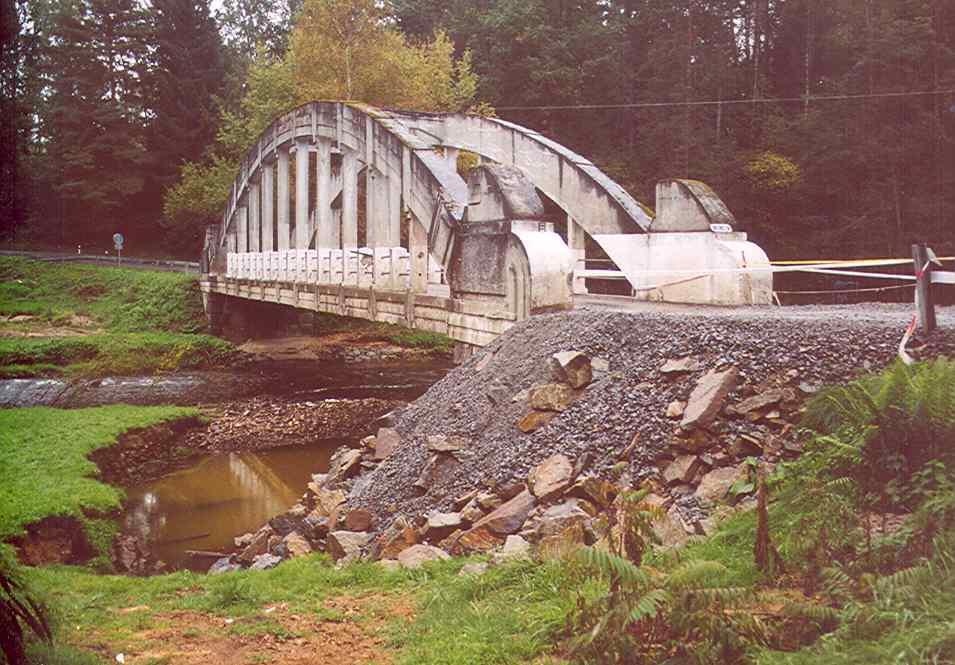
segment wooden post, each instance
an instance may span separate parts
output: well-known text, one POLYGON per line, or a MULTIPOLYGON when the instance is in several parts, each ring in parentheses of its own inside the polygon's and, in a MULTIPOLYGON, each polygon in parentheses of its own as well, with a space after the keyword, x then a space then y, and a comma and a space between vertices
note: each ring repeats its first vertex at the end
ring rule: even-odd
POLYGON ((936 329, 936 320, 934 303, 932 295, 931 276, 932 265, 928 257, 928 253, 925 243, 918 243, 911 246, 915 272, 917 279, 915 291, 915 299, 919 320, 919 325, 924 333, 928 333, 936 329))

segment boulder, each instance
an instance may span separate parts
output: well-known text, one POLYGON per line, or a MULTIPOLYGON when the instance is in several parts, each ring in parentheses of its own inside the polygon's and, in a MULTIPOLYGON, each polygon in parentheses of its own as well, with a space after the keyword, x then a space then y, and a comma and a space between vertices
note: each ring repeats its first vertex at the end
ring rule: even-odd
POLYGON ((580 524, 584 529, 589 529, 591 516, 578 505, 578 499, 573 498, 548 508, 534 520, 533 532, 536 538, 544 538, 558 534, 574 524, 580 524))
POLYGON ((700 361, 696 358, 692 356, 687 356, 679 359, 668 359, 661 367, 659 371, 664 374, 689 373, 698 371, 701 367, 700 361))
POLYGON ((341 531, 329 532, 327 539, 327 550, 334 560, 338 561, 344 559, 347 561, 353 561, 360 557, 362 549, 371 541, 371 534, 364 532, 341 531))
POLYGON ((663 515, 653 521, 652 526, 654 532, 660 542, 660 546, 665 549, 668 549, 681 546, 686 543, 689 538, 689 534, 684 527, 683 522, 677 511, 675 504, 663 515))
POLYGON ((295 519, 287 513, 283 513, 274 517, 269 520, 268 524, 278 536, 282 537, 296 530, 300 524, 300 520, 295 519))
POLYGON ((542 411, 562 412, 568 408, 575 398, 575 393, 568 385, 561 383, 550 383, 535 386, 530 389, 528 401, 531 408, 542 411))
POLYGON ((502 543, 507 535, 516 533, 521 529, 529 514, 536 504, 536 499, 529 491, 525 490, 490 513, 475 523, 473 527, 463 534, 458 542, 460 547, 471 550, 486 551, 502 543))
POLYGON ((524 433, 531 433, 539 429, 547 424, 558 414, 552 411, 531 411, 520 419, 517 424, 518 429, 524 433))
POLYGON ((312 548, 310 544, 300 533, 293 531, 283 538, 283 543, 287 549, 289 557, 294 559, 300 557, 305 556, 312 553, 312 548))
POLYGON ((237 560, 246 565, 251 564, 255 557, 267 552, 269 538, 274 535, 271 528, 266 525, 255 532, 252 539, 242 552, 238 555, 237 560))
POLYGON ((378 429, 375 439, 374 459, 380 461, 388 458, 400 442, 400 437, 398 433, 394 428, 388 427, 382 427, 378 429))
POLYGON ((503 384, 496 382, 486 388, 485 393, 486 397, 495 405, 504 405, 511 397, 511 391, 503 384))
POLYGON ((400 552, 397 557, 398 561, 404 568, 411 569, 416 569, 422 566, 426 562, 449 559, 449 555, 439 548, 429 545, 417 544, 409 547, 400 552))
POLYGON ((250 570, 265 570, 273 568, 278 565, 282 561, 281 557, 269 553, 265 553, 255 557, 250 566, 250 570))
POLYGON ((580 389, 592 382, 592 372, 591 359, 583 353, 575 351, 564 351, 552 355, 550 361, 550 367, 556 379, 565 382, 575 389, 580 389))
POLYGON ((582 523, 572 523, 560 532, 543 538, 538 542, 537 549, 540 556, 546 559, 564 558, 581 547, 587 544, 587 533, 582 523))
POLYGON ((313 511, 303 520, 302 527, 304 535, 309 539, 313 541, 317 541, 325 537, 329 531, 331 526, 331 521, 328 516, 320 515, 313 511))
POLYGON ((527 485, 531 493, 538 499, 544 500, 555 497, 569 487, 573 479, 573 466, 568 458, 561 454, 555 454, 545 460, 534 468, 528 476, 527 485))
POLYGON ((240 564, 232 562, 232 558, 227 556, 216 560, 207 571, 207 574, 212 575, 217 575, 242 569, 240 564))
POLYGON ((420 475, 413 485, 422 494, 428 493, 433 486, 443 484, 451 478, 461 465, 460 461, 452 455, 448 453, 437 453, 431 457, 425 465, 420 475))
POLYGON ((518 535, 508 535, 505 540, 503 547, 499 551, 494 553, 493 557, 496 562, 519 559, 526 559, 530 558, 530 544, 522 537, 518 535))
POLYGON ((765 390, 736 404, 731 407, 732 411, 740 415, 745 415, 750 413, 778 403, 784 399, 786 395, 783 390, 775 389, 777 390, 765 390))
POLYGON ((662 475, 664 480, 668 485, 672 485, 682 483, 692 483, 702 465, 700 458, 695 455, 683 455, 678 457, 663 470, 662 475))
POLYGON ((478 576, 484 574, 487 570, 489 566, 486 562, 473 562, 471 563, 466 563, 459 571, 458 575, 462 577, 471 576, 478 576))
POLYGON ((345 518, 345 524, 346 530, 360 532, 369 531, 373 525, 374 518, 371 512, 362 508, 356 508, 349 511, 345 518))
POLYGON ((323 488, 316 493, 315 500, 316 507, 311 514, 320 517, 322 516, 331 518, 337 515, 339 508, 346 500, 346 495, 340 490, 332 490, 323 488))
POLYGON ((432 435, 427 437, 427 446, 430 451, 435 452, 456 452, 464 449, 467 445, 468 441, 465 437, 453 435, 452 436, 438 435, 432 435))
POLYGON ((694 494, 698 501, 705 505, 713 505, 725 499, 732 485, 741 479, 745 479, 748 470, 745 464, 737 467, 730 466, 714 469, 703 476, 694 494))
POLYGON ((668 418, 674 419, 681 418, 684 414, 686 403, 681 401, 675 400, 668 404, 665 415, 668 418))
POLYGON ((687 430, 700 427, 705 427, 710 424, 721 408, 725 399, 735 386, 738 372, 735 366, 723 371, 711 370, 699 379, 689 398, 680 424, 682 428, 687 430))
POLYGON ((502 498, 493 492, 488 491, 479 493, 475 498, 475 500, 482 509, 486 511, 493 510, 499 507, 503 502, 502 498))
POLYGON ((470 502, 461 510, 460 514, 463 522, 471 524, 475 523, 483 517, 485 513, 476 499, 470 502))
POLYGON ((600 509, 606 509, 611 505, 619 492, 619 488, 612 483, 594 476, 583 476, 578 478, 568 491, 566 495, 589 501, 600 509))
POLYGON ((330 460, 330 468, 326 484, 331 484, 340 482, 357 473, 361 460, 361 450, 345 447, 340 447, 332 456, 330 460))
POLYGON ((239 536, 238 536, 233 539, 234 545, 237 549, 243 549, 249 545, 252 541, 254 537, 254 533, 249 532, 239 536))
POLYGON ((398 516, 392 522, 378 537, 371 546, 371 558, 388 559, 393 559, 405 548, 416 543, 418 539, 417 532, 404 516, 398 516))
POLYGON ((430 514, 427 519, 424 529, 424 537, 428 540, 436 542, 442 540, 463 525, 462 513, 448 513, 436 512, 430 514))

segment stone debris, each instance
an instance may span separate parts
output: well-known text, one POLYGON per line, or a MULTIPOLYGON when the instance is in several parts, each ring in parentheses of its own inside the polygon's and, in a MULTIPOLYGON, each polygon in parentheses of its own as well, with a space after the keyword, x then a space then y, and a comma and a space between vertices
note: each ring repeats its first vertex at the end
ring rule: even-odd
POLYGON ((494 561, 498 563, 509 560, 524 559, 530 558, 531 554, 531 545, 522 537, 518 535, 508 535, 501 549, 493 554, 494 561))
POLYGON ((586 355, 577 351, 564 351, 551 355, 551 368, 554 376, 557 380, 565 382, 573 389, 582 389, 591 383, 593 377, 591 359, 586 355))
POLYGON ((527 479, 527 486, 531 493, 538 499, 545 500, 559 494, 569 486, 573 479, 573 467, 570 461, 565 455, 557 454, 548 458, 532 470, 527 479))
POLYGON ((460 577, 472 576, 478 576, 483 574, 489 569, 489 564, 485 562, 474 562, 463 565, 458 574, 460 577))
POLYGON ((250 566, 250 570, 265 570, 273 568, 283 561, 281 557, 270 553, 265 553, 255 557, 250 566))
POLYGON ((402 566, 407 569, 416 569, 428 562, 433 561, 450 559, 450 555, 442 549, 434 546, 423 544, 417 544, 409 547, 398 554, 397 559, 402 566))
POLYGON ((536 386, 530 389, 528 401, 531 408, 541 411, 548 411, 561 412, 566 410, 574 400, 575 396, 574 392, 568 385, 561 383, 549 383, 536 386))
POLYGON ((724 401, 736 385, 738 370, 734 367, 721 371, 711 370, 699 379, 688 399, 680 426, 687 430, 699 427, 705 427, 711 423, 722 407, 724 401))
POLYGON ((699 360, 692 356, 689 356, 677 359, 669 359, 661 366, 659 371, 664 374, 692 373, 700 370, 702 366, 699 360))
MULTIPOLYGON (((542 315, 523 322, 432 387, 425 395, 388 417, 360 447, 336 450, 328 474, 315 474, 300 502, 256 532, 236 537, 235 553, 212 564, 216 571, 248 567, 265 555, 284 559, 324 550, 339 562, 368 558, 392 569, 402 556, 425 560, 469 552, 521 551, 533 556, 562 556, 585 544, 617 542, 622 491, 651 486, 646 502, 655 509, 653 528, 665 547, 678 547, 691 537, 711 531, 722 514, 753 505, 747 496, 728 496, 734 484, 742 495, 750 490, 748 456, 766 469, 799 455, 805 442, 796 430, 806 389, 851 377, 862 358, 876 367, 895 357, 896 327, 865 322, 759 319, 758 323, 727 317, 577 311, 556 316, 542 315), (860 352, 847 356, 841 342, 850 335, 860 352)), ((950 340, 940 338, 943 349, 955 348, 950 340)))

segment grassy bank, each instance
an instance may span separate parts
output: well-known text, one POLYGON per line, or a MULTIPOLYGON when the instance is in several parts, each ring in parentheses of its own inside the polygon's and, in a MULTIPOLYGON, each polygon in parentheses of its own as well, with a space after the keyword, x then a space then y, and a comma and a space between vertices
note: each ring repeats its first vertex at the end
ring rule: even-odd
POLYGON ((103 532, 112 533, 108 523, 90 516, 107 514, 119 508, 123 496, 121 490, 96 480, 97 468, 87 457, 92 451, 114 444, 123 432, 198 414, 195 409, 172 407, 139 407, 116 405, 89 409, 63 410, 40 407, 25 409, 0 410, 0 541, 19 535, 25 526, 51 516, 73 517, 83 523, 91 543, 105 549, 103 532))
POLYGON ((316 332, 321 335, 345 332, 355 333, 357 341, 383 341, 397 346, 427 350, 442 354, 450 354, 454 347, 454 340, 442 334, 424 330, 406 328, 402 326, 324 313, 317 314, 316 332))
POLYGON ((48 263, 17 257, 0 257, 0 357, 0 378, 58 375, 95 375, 144 373, 215 366, 229 361, 233 350, 229 343, 203 333, 205 322, 195 275, 60 263, 48 263))

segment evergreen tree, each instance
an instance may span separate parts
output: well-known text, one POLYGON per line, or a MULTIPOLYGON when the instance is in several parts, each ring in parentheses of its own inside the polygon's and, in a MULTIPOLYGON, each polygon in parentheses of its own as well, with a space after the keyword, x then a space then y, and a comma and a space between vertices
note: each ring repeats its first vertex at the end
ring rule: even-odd
MULTIPOLYGON (((155 163, 152 179, 159 190, 175 182, 183 162, 198 160, 213 142, 218 124, 218 110, 216 99, 223 89, 224 71, 221 40, 209 12, 208 0, 153 0, 153 29, 155 52, 151 107, 154 118, 150 125, 150 140, 151 158, 155 163)), ((157 190, 157 202, 162 192, 157 190)))

